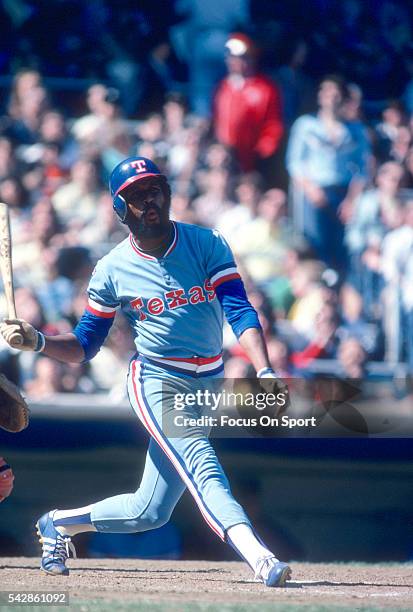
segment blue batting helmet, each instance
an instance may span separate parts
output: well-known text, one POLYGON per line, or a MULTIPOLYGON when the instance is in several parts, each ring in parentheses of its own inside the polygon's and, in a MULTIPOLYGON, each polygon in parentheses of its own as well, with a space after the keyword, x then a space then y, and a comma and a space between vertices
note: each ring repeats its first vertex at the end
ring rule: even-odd
POLYGON ((125 188, 136 181, 146 177, 159 177, 166 182, 166 178, 161 172, 155 163, 149 159, 144 157, 131 157, 124 160, 115 167, 111 174, 109 181, 110 192, 113 199, 113 208, 121 222, 125 222, 128 208, 125 200, 121 193, 125 188))

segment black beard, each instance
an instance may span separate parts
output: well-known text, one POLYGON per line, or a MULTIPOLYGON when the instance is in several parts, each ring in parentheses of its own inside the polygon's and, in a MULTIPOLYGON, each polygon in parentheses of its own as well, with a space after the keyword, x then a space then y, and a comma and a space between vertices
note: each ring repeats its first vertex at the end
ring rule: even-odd
POLYGON ((153 204, 145 212, 145 214, 151 209, 155 209, 158 214, 160 220, 159 224, 155 224, 147 225, 145 221, 145 215, 140 220, 128 213, 127 225, 134 236, 140 239, 145 238, 158 238, 163 236, 167 233, 169 226, 169 206, 161 210, 157 205, 153 204))

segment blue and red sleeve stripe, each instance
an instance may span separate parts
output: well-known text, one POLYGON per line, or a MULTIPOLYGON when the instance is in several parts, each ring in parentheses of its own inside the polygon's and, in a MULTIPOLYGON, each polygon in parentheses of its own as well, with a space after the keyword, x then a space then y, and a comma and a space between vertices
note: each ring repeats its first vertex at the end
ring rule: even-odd
POLYGON ((86 305, 86 310, 90 313, 96 316, 101 318, 110 319, 115 317, 116 311, 119 307, 107 306, 99 303, 89 297, 87 307, 86 305))
POLYGON ((241 279, 241 278, 237 270, 236 264, 233 261, 226 264, 224 264, 214 269, 210 275, 210 281, 214 289, 215 289, 223 283, 227 281, 241 279))

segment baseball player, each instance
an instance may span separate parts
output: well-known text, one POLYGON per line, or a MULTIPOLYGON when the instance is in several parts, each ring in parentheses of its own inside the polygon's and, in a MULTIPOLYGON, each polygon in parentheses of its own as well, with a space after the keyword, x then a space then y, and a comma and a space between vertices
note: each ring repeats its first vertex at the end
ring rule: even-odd
POLYGON ((13 337, 18 331, 25 339, 21 350, 33 350, 62 361, 79 362, 92 359, 99 350, 109 331, 117 311, 121 309, 128 319, 134 335, 137 352, 130 364, 127 384, 131 406, 151 437, 142 480, 136 492, 114 496, 81 508, 66 510, 57 509, 44 514, 36 524, 43 547, 41 569, 50 574, 67 574, 66 561, 73 546, 71 537, 86 531, 111 532, 139 532, 159 527, 167 522, 184 489, 188 488, 208 525, 223 540, 230 544, 255 572, 255 578, 268 586, 284 586, 291 573, 289 566, 278 560, 256 535, 248 517, 231 493, 228 481, 205 432, 195 436, 167 437, 162 429, 162 383, 169 382, 182 392, 190 392, 195 380, 198 388, 206 388, 209 379, 223 376, 222 329, 224 313, 260 377, 276 379, 276 375, 271 368, 257 315, 248 300, 230 249, 218 232, 196 226, 173 222, 169 219, 170 189, 166 178, 152 161, 143 157, 127 158, 115 167, 109 180, 115 213, 130 230, 130 235, 97 263, 88 287, 88 306, 73 332, 54 336, 45 336, 23 320, 5 320, 0 329, 6 341, 13 346, 13 337))

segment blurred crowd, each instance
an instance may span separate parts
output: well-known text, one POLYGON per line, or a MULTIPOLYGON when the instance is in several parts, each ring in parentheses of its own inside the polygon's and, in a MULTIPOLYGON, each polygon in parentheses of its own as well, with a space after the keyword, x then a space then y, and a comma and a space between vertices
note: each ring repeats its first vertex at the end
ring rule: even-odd
POLYGON ((339 71, 348 80, 362 83, 367 98, 374 100, 400 96, 412 74, 411 54, 406 52, 412 39, 412 4, 403 0, 291 0, 283 3, 258 0, 134 0, 56 0, 53 5, 47 0, 15 0, 0 3, 0 74, 13 74, 20 66, 30 65, 49 77, 63 80, 92 78, 110 82, 121 91, 126 114, 143 114, 160 108, 160 93, 186 87, 191 107, 197 114, 209 114, 211 92, 217 81, 224 76, 225 68, 222 53, 229 32, 247 29, 259 43, 263 65, 268 73, 273 73, 283 66, 282 77, 288 81, 294 76, 289 70, 304 62, 303 52, 294 55, 295 39, 305 39, 307 47, 306 74, 317 79, 327 73, 339 71))
MULTIPOLYGON (((303 69, 309 46, 302 36, 295 37, 285 64, 276 68, 265 65, 265 40, 260 44, 244 33, 228 34, 243 14, 242 3, 231 3, 234 15, 216 29, 223 34, 208 41, 220 57, 212 57, 203 82, 190 71, 207 65, 207 59, 195 55, 188 67, 186 96, 171 69, 155 102, 143 111, 135 88, 125 104, 124 84, 107 74, 84 89, 80 110, 62 106, 40 70, 25 66, 15 73, 0 123, 0 199, 10 206, 17 313, 46 334, 68 332, 83 314, 87 283, 97 259, 128 235, 113 213, 106 182, 113 167, 126 156, 141 155, 152 159, 161 166, 172 187, 172 219, 218 229, 227 239, 235 255, 252 303, 259 312, 273 367, 284 376, 311 377, 321 372, 358 380, 372 376, 371 362, 393 367, 403 362, 413 372, 413 80, 413 50, 409 46, 409 23, 402 5, 388 0, 382 6, 398 5, 394 23, 393 58, 403 51, 404 67, 397 98, 385 100, 373 110, 364 104, 362 87, 348 78, 348 68, 341 63, 326 67, 340 69, 341 75, 326 72, 318 79, 303 69)), ((30 398, 39 400, 60 392, 108 392, 114 401, 124 398, 124 376, 135 347, 123 316, 118 315, 107 341, 92 363, 76 365, 60 364, 41 355, 13 352, 0 340, 0 370, 22 385, 30 398)), ((224 330, 226 376, 239 377, 250 375, 251 367, 228 327, 224 330)), ((361 4, 348 0, 343 4, 353 8, 339 33, 326 29, 325 36, 336 37, 335 45, 351 45, 345 31, 353 31, 353 53, 367 42, 354 37, 365 17, 361 4)), ((203 3, 181 2, 192 10, 192 20, 201 19, 203 3)), ((373 32, 363 31, 371 52, 375 48, 373 32)), ((96 0, 87 4, 89 10, 111 4, 96 0)), ((162 35, 171 34, 173 20, 165 25, 162 35)), ((125 53, 123 77, 131 56, 125 53)), ((347 48, 337 59, 351 57, 347 48)), ((213 2, 207 15, 214 18, 213 2)), ((265 17, 257 11, 256 22, 265 17)))

